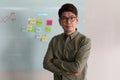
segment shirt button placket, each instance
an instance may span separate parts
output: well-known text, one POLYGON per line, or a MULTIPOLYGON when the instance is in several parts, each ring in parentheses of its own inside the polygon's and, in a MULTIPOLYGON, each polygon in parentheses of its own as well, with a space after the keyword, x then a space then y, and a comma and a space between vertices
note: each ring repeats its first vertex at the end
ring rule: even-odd
POLYGON ((69 40, 69 36, 68 36, 65 41, 64 48, 64 53, 66 53, 66 48, 69 40))

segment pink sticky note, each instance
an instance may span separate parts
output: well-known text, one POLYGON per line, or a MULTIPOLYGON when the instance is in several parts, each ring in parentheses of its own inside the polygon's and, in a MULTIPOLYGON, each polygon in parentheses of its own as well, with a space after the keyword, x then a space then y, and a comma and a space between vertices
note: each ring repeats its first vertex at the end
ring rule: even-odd
POLYGON ((52 26, 52 20, 47 20, 47 24, 45 25, 52 26))

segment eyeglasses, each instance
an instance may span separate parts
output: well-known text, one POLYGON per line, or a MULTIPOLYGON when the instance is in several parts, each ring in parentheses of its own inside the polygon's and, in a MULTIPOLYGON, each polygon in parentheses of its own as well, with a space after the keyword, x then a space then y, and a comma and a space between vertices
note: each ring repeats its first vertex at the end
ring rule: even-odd
POLYGON ((64 22, 67 22, 69 19, 70 22, 74 22, 76 18, 77 17, 67 17, 69 18, 65 17, 61 17, 60 20, 64 22))

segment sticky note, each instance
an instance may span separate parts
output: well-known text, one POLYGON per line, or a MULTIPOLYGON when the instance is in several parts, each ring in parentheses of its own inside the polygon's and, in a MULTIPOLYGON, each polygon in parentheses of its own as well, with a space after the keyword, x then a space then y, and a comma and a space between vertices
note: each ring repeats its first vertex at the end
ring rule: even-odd
POLYGON ((32 25, 27 25, 26 28, 28 30, 32 30, 32 25))
POLYGON ((51 32, 52 28, 50 26, 46 26, 45 28, 45 32, 51 32))
POLYGON ((36 22, 37 27, 38 26, 41 26, 43 22, 41 19, 38 19, 36 22))
POLYGON ((47 25, 48 26, 52 26, 52 20, 47 20, 46 26, 47 25))
POLYGON ((48 39, 48 37, 46 36, 42 36, 41 40, 42 42, 46 42, 48 39))
POLYGON ((32 18, 29 18, 29 24, 36 24, 36 19, 32 18))
POLYGON ((41 32, 41 31, 40 27, 36 27, 35 33, 36 32, 37 33, 41 32))
POLYGON ((27 31, 32 32, 36 31, 35 30, 34 26, 29 24, 26 26, 27 31))
POLYGON ((48 16, 48 14, 46 13, 38 13, 38 16, 48 16))

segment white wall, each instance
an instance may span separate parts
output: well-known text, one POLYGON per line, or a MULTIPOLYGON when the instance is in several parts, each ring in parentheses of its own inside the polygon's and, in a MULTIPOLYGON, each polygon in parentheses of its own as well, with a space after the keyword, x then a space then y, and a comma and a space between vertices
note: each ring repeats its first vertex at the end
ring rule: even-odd
POLYGON ((120 57, 119 59, 120 53, 120 35, 119 37, 120 31, 120 0, 87 0, 86 3, 86 33, 90 38, 91 36, 92 42, 92 47, 91 54, 90 58, 88 62, 89 66, 88 71, 88 80, 120 80, 119 73, 120 75, 120 57))

